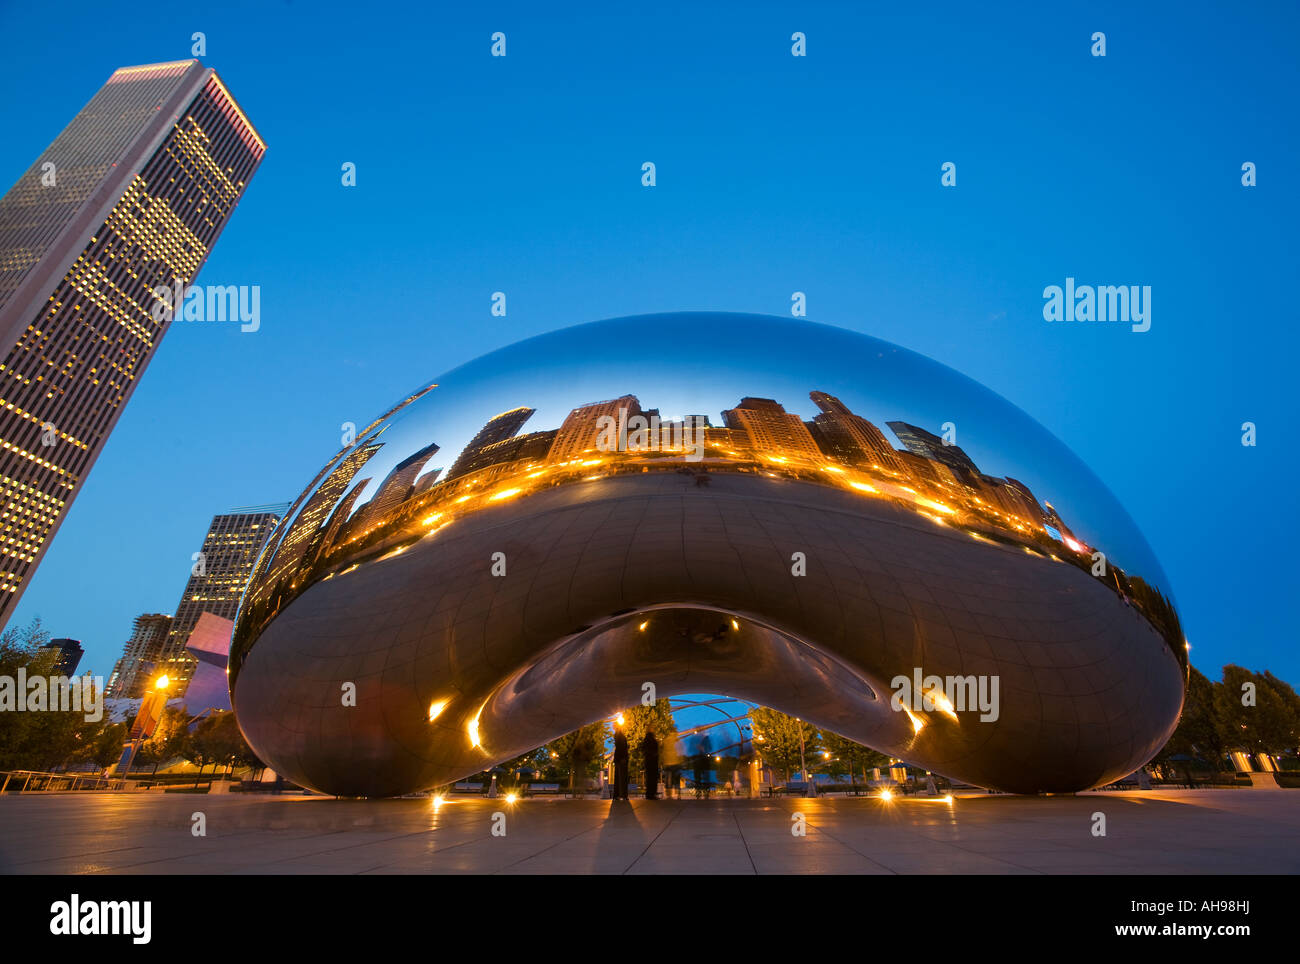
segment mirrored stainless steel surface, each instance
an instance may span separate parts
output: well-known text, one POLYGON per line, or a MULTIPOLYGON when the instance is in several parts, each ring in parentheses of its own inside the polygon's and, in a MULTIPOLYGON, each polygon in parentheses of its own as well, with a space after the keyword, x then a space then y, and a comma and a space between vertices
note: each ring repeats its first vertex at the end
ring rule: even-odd
POLYGON ((1126 775, 1154 755, 1177 723, 1186 675, 1186 646, 1166 578, 1139 531, 1115 497, 1065 446, 1013 405, 952 370, 897 346, 843 329, 763 316, 687 312, 618 319, 565 329, 501 349, 433 380, 367 426, 315 476, 263 550, 237 618, 229 668, 233 703, 249 744, 276 770, 313 789, 344 795, 394 795, 456 780, 640 701, 648 682, 659 696, 716 691, 770 705, 915 764, 979 785, 1022 792, 1078 790, 1126 775), (954 706, 944 697, 902 707, 902 681, 933 678, 996 697, 997 707, 954 706))

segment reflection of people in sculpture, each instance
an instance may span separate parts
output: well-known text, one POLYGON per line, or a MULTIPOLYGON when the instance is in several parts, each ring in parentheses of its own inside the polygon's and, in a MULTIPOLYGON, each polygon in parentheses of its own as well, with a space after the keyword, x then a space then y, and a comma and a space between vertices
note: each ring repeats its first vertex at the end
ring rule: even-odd
POLYGON ((709 788, 706 783, 706 778, 711 767, 709 759, 711 748, 711 741, 707 735, 702 735, 697 743, 696 750, 693 760, 695 791, 697 796, 706 795, 709 788))
POLYGON ((643 754, 645 778, 645 799, 656 799, 659 780, 659 743, 652 729, 648 730, 640 745, 640 749, 643 754))
POLYGON ((626 734, 621 723, 616 725, 614 740, 614 786, 612 795, 614 799, 628 799, 628 770, 629 750, 626 734))

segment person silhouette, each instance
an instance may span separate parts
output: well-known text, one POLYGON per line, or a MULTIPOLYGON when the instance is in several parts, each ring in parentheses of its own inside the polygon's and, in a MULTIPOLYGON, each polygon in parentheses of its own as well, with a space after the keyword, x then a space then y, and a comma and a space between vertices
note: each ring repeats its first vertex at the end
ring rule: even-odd
POLYGON ((641 742, 640 747, 643 756, 645 776, 645 799, 656 799, 659 780, 659 743, 652 729, 648 731, 641 742))
POLYGON ((627 737, 622 724, 618 724, 615 729, 614 742, 614 778, 613 799, 628 800, 628 772, 629 750, 627 737))
POLYGON ((710 786, 707 782, 707 776, 712 767, 712 762, 710 757, 711 747, 711 741, 707 735, 701 735, 696 744, 696 752, 693 759, 695 790, 697 796, 707 796, 710 786))

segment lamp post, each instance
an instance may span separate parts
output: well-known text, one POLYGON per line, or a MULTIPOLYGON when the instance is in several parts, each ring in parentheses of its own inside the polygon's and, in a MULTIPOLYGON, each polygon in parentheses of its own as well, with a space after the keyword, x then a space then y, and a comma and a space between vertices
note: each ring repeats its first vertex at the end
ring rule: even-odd
POLYGON ((805 796, 816 796, 815 786, 810 778, 806 767, 805 758, 805 740, 802 719, 796 718, 799 729, 800 741, 800 751, 801 771, 806 785, 805 792, 805 796))
POLYGON ((167 699, 166 691, 171 681, 166 674, 162 674, 154 682, 152 687, 144 697, 131 728, 126 753, 118 765, 124 781, 129 777, 134 758, 140 745, 153 733, 167 699))

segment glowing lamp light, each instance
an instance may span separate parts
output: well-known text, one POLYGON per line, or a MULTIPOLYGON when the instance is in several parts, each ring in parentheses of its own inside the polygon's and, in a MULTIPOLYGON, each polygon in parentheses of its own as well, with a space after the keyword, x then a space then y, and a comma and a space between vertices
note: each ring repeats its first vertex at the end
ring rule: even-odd
POLYGON ((518 488, 510 488, 498 492, 489 497, 489 501, 497 501, 511 498, 521 493, 522 490, 518 488))
POLYGON ((481 747, 479 729, 479 719, 477 716, 468 723, 467 728, 468 735, 472 746, 476 748, 481 747))
POLYGON ((513 804, 516 802, 517 798, 516 794, 512 793, 508 793, 505 797, 506 804, 513 804))
POLYGON ((919 734, 925 725, 925 721, 916 716, 911 710, 904 705, 903 708, 910 720, 914 729, 914 733, 919 734))
POLYGON ((170 678, 166 675, 161 675, 155 682, 155 688, 161 690, 166 688, 170 683, 170 678))
POLYGON ((884 801, 889 801, 893 799, 893 793, 889 790, 882 790, 879 796, 880 799, 884 801))
POLYGON ((428 713, 428 718, 430 722, 434 721, 443 711, 449 703, 449 699, 444 699, 433 702, 430 706, 428 713))
POLYGON ((623 726, 625 721, 624 715, 620 711, 616 718, 616 722, 618 726, 623 726))
POLYGON ((954 720, 958 719, 955 709, 953 704, 942 690, 936 688, 926 694, 937 709, 954 720))

